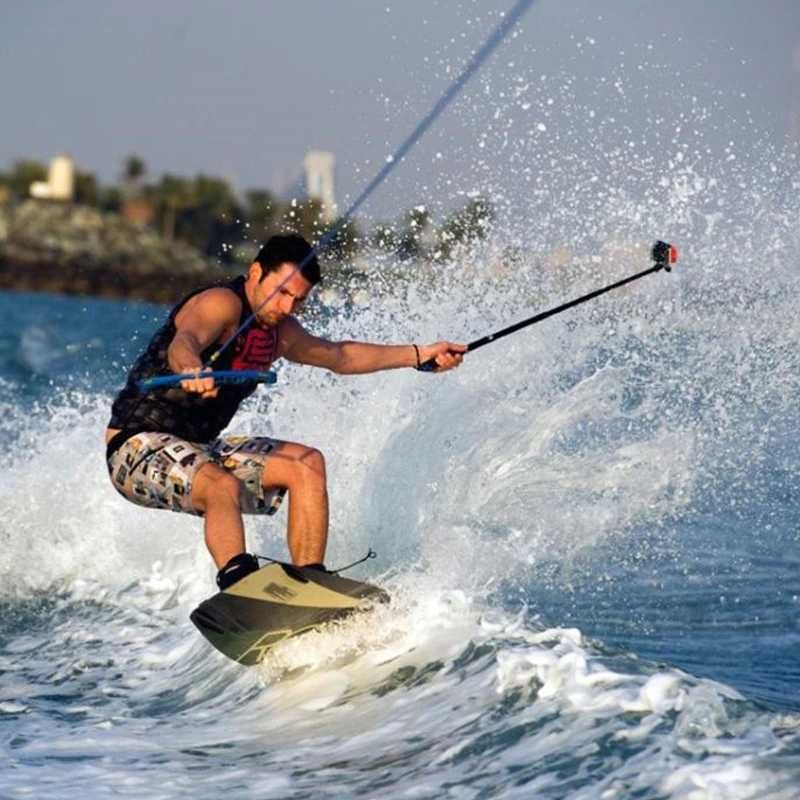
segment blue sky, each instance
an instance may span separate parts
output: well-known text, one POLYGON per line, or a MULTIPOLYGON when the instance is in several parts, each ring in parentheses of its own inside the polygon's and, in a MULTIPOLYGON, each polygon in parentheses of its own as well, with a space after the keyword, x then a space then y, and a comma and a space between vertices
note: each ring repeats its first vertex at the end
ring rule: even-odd
MULTIPOLYGON (((166 170, 187 174, 203 171, 227 177, 241 190, 255 185, 279 188, 298 174, 305 150, 314 147, 335 152, 340 203, 352 198, 431 105, 510 4, 493 0, 307 1, 282 2, 179 0, 130 3, 115 1, 5 3, 0 31, 0 87, 5 111, 0 138, 0 167, 21 156, 45 160, 64 151, 106 181, 116 179, 125 154, 141 154, 154 175, 166 170)), ((795 0, 728 0, 656 2, 652 0, 540 0, 527 15, 519 35, 505 43, 483 75, 399 169, 366 210, 378 218, 435 195, 445 206, 467 193, 502 183, 507 155, 492 120, 508 113, 508 91, 515 86, 548 86, 528 103, 520 102, 504 136, 551 135, 571 122, 553 115, 561 103, 595 104, 598 114, 611 113, 618 103, 646 125, 667 94, 671 113, 694 102, 712 103, 719 116, 739 120, 757 147, 762 137, 779 144, 787 134, 792 108, 798 108, 800 72, 792 70, 792 52, 800 41, 800 4, 795 0), (494 134, 476 149, 489 128, 494 134)))

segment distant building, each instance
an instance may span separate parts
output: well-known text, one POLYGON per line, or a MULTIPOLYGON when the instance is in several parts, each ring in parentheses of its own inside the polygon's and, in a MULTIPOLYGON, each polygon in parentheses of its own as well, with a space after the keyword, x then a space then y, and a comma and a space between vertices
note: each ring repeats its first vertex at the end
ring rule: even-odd
POLYGON ((312 150, 307 152, 304 161, 306 180, 306 192, 309 198, 319 200, 322 206, 322 218, 327 222, 333 221, 337 215, 337 209, 334 190, 334 174, 335 158, 333 153, 324 151, 312 150))
POLYGON ((800 42, 798 42, 795 47, 792 54, 792 76, 790 108, 789 131, 790 143, 796 147, 800 147, 800 42))
POLYGON ((70 201, 74 198, 75 178, 75 165, 72 159, 65 155, 59 155, 50 161, 47 181, 36 181, 30 184, 29 191, 31 196, 38 199, 46 199, 64 201, 70 201))
POLYGON ((121 213, 124 219, 138 227, 145 227, 151 224, 155 216, 155 207, 153 203, 147 199, 142 197, 131 197, 123 201, 121 208, 121 213))

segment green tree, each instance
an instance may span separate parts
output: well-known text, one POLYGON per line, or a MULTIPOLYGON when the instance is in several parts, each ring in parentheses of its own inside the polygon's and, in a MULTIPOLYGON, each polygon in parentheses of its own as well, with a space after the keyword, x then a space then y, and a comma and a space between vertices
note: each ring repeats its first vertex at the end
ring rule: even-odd
POLYGON ((141 196, 143 192, 142 184, 142 180, 147 171, 146 165, 143 159, 134 154, 130 154, 123 160, 122 185, 120 191, 123 198, 133 199, 141 196))
POLYGON ((107 212, 119 212, 122 206, 123 197, 120 188, 116 186, 100 187, 97 204, 100 209, 107 212))
POLYGON ((94 174, 87 172, 76 171, 75 175, 74 190, 74 201, 80 204, 92 206, 97 206, 99 203, 100 190, 94 174))
POLYGON ((48 177, 48 171, 46 166, 40 162, 31 160, 20 160, 15 162, 7 176, 7 184, 12 194, 18 199, 23 199, 29 195, 29 190, 30 184, 36 181, 45 181, 48 177))
POLYGON ((327 227, 323 219, 321 202, 316 199, 309 199, 302 202, 294 200, 284 207, 280 219, 280 231, 299 234, 311 242, 317 241, 327 227))
POLYGON ((468 202, 466 206, 453 214, 442 227, 439 236, 439 247, 440 259, 445 260, 450 257, 456 247, 485 239, 489 232, 495 216, 494 210, 489 200, 483 197, 476 197, 468 202))
POLYGON ((164 237, 169 240, 174 239, 177 231, 178 217, 192 202, 190 187, 187 179, 168 173, 163 173, 159 183, 149 189, 150 200, 155 204, 157 222, 164 237))
POLYGON ((200 174, 191 183, 192 203, 184 211, 180 218, 181 236, 203 250, 209 255, 218 257, 229 264, 232 260, 232 249, 243 237, 245 230, 245 213, 227 182, 221 179, 200 174))
POLYGON ((145 162, 138 155, 132 154, 125 158, 123 169, 123 181, 130 183, 136 183, 145 175, 147 170, 145 162))
POLYGON ((241 241, 245 228, 244 222, 245 214, 227 182, 221 179, 201 174, 190 180, 166 173, 150 193, 157 210, 157 218, 163 234, 168 239, 177 238, 190 243, 208 255, 215 256, 228 263, 233 260, 233 249, 241 241))
POLYGON ((432 222, 430 213, 426 206, 420 205, 413 208, 406 213, 403 226, 398 245, 398 253, 401 258, 410 259, 427 257, 436 243, 437 237, 432 222))
POLYGON ((314 198, 301 202, 293 201, 283 209, 280 221, 280 231, 291 232, 301 235, 315 246, 337 225, 339 229, 333 238, 327 241, 322 253, 324 257, 335 260, 342 260, 352 257, 360 247, 362 236, 355 222, 350 218, 340 225, 339 220, 330 223, 325 220, 321 202, 314 198))
POLYGON ((378 223, 373 229, 370 235, 370 244, 374 249, 390 253, 396 253, 399 247, 400 241, 400 237, 391 224, 387 223, 378 223))
POLYGON ((251 237, 258 241, 265 240, 276 231, 281 210, 279 202, 269 191, 260 189, 251 189, 246 194, 246 219, 250 226, 249 232, 251 237))
POLYGON ((363 238, 356 222, 352 218, 342 221, 338 220, 322 229, 315 243, 316 244, 326 236, 336 227, 336 233, 327 241, 322 253, 327 258, 340 261, 346 261, 353 258, 360 251, 363 238))

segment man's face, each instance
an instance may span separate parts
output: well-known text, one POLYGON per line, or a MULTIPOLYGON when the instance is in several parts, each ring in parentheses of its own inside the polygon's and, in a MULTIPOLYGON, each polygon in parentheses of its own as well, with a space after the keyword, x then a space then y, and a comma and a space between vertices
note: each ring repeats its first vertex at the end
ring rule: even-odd
POLYGON ((251 276, 256 278, 253 285, 253 300, 252 305, 259 323, 268 327, 274 327, 288 316, 297 312, 312 289, 312 284, 302 276, 294 263, 286 262, 273 272, 262 272, 261 264, 255 263, 251 266, 251 276), (256 280, 263 274, 263 280, 256 280))

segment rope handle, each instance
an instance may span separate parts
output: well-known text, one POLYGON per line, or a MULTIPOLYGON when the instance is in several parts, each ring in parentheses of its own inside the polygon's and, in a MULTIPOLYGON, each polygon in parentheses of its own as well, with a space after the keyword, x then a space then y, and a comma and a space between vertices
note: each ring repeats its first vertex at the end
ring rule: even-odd
POLYGON ((273 371, 233 370, 221 370, 212 372, 206 372, 197 374, 191 373, 157 376, 139 381, 137 385, 140 392, 144 393, 155 389, 173 386, 185 380, 210 377, 214 379, 215 385, 229 384, 239 384, 251 382, 272 385, 277 382, 277 374, 273 371))

